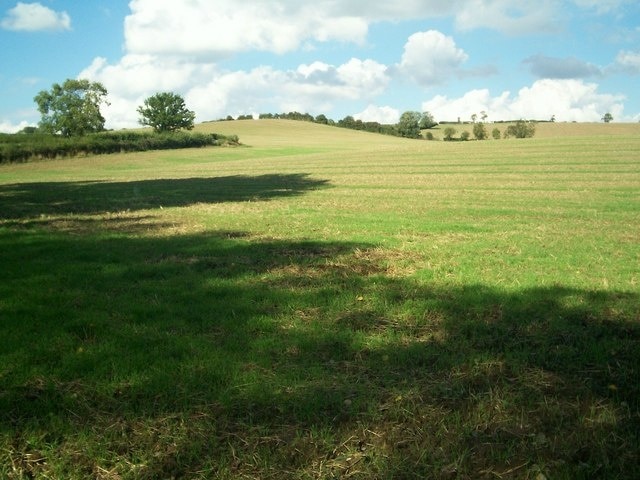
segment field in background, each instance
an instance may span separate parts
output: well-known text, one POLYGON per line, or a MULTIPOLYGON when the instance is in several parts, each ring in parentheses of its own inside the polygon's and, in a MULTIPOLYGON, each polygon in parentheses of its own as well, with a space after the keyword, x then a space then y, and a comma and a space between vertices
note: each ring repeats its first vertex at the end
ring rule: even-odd
POLYGON ((286 120, 207 122, 196 129, 241 137, 242 147, 121 154, 0 166, 0 414, 0 477, 7 478, 550 478, 634 478, 640 458, 640 124, 539 124, 535 139, 453 143, 409 140, 286 120))

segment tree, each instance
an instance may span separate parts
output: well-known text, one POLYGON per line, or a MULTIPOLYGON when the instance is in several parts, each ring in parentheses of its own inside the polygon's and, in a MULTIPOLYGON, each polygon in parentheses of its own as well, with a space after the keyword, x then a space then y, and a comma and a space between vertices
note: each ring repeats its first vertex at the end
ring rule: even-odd
POLYGON ((444 140, 446 141, 450 141, 454 138, 453 137, 457 132, 455 128, 451 127, 446 127, 443 132, 444 134, 444 140))
POLYGON ((497 128, 494 128, 492 132, 492 136, 495 140, 499 140, 501 138, 501 134, 500 130, 496 127, 497 128))
POLYGON ((144 104, 136 109, 141 116, 139 120, 140 125, 151 126, 157 132, 172 132, 183 128, 189 130, 193 129, 195 116, 194 112, 187 109, 183 98, 179 95, 169 92, 160 92, 144 100, 144 104))
POLYGON ((486 129, 484 123, 480 122, 475 124, 474 123, 473 131, 474 137, 478 140, 484 140, 488 138, 488 134, 486 129))
POLYGON ((471 115, 471 119, 473 123, 476 123, 477 119, 477 113, 476 115, 475 113, 471 115))
POLYGON ((468 141, 470 137, 470 132, 469 132, 465 130, 465 131, 462 132, 460 136, 461 140, 466 141, 468 141))
POLYGON ((100 105, 109 103, 105 100, 108 92, 100 82, 91 82, 85 79, 66 79, 62 85, 55 83, 49 91, 43 90, 33 98, 42 116, 38 126, 41 132, 52 134, 57 134, 65 136, 77 136, 104 130, 105 120, 100 111, 100 105))
POLYGON ((507 137, 513 136, 516 138, 529 138, 534 136, 536 128, 534 122, 525 122, 524 120, 520 120, 514 125, 508 126, 506 131, 504 135, 506 139, 507 137))
POLYGON ((602 120, 606 123, 610 123, 613 119, 613 117, 611 113, 607 112, 603 117, 602 120))
POLYGON ((427 111, 428 112, 423 112, 419 123, 420 129, 430 129, 434 127, 439 124, 437 123, 431 113, 427 111))
POLYGON ((422 116, 419 112, 411 111, 407 111, 402 114, 399 121, 397 125, 397 129, 400 136, 410 138, 421 138, 420 129, 420 123, 422 116))

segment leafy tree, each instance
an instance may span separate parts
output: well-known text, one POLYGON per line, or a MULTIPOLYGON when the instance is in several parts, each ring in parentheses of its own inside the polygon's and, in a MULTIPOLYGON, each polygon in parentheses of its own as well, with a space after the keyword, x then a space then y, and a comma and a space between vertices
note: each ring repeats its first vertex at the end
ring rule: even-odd
POLYGON ((410 138, 420 138, 420 123, 422 116, 419 112, 411 111, 407 111, 402 114, 399 121, 397 125, 397 129, 400 136, 410 138))
POLYGON ((507 137, 513 136, 516 138, 529 138, 534 136, 536 128, 534 122, 525 122, 524 120, 520 120, 514 125, 508 126, 506 131, 504 135, 506 139, 507 137))
POLYGON ((499 140, 501 138, 501 134, 500 130, 496 127, 497 128, 494 128, 492 132, 492 136, 495 140, 499 140))
POLYGON ((476 115, 475 113, 471 115, 471 119, 473 123, 476 123, 477 119, 477 113, 476 115))
POLYGON ((100 111, 100 105, 109 103, 105 100, 108 92, 100 82, 91 82, 85 79, 66 79, 62 85, 55 83, 49 91, 43 90, 33 98, 42 116, 38 126, 41 132, 52 134, 59 134, 65 136, 78 136, 104 130, 105 120, 100 111))
POLYGON ((423 112, 419 123, 420 129, 429 129, 435 127, 439 123, 435 121, 434 117, 431 113, 427 111, 428 112, 423 112))
POLYGON ((151 126, 157 132, 172 132, 183 128, 189 130, 193 129, 194 125, 195 113, 187 109, 183 98, 179 95, 169 92, 161 92, 147 98, 142 106, 138 107, 137 111, 141 116, 139 123, 146 126, 151 126))
POLYGON ((488 138, 488 134, 486 129, 484 123, 480 122, 475 124, 474 125, 473 130, 473 134, 476 139, 479 140, 484 140, 488 138))
POLYGON ((454 138, 453 137, 457 132, 455 128, 451 127, 446 127, 443 132, 445 141, 450 141, 454 138))
POLYGON ((607 112, 603 117, 602 120, 606 123, 610 123, 613 119, 613 117, 611 113, 607 112))
POLYGON ((329 121, 325 114, 320 114, 315 117, 315 122, 319 124, 323 124, 326 125, 330 122, 329 121))
POLYGON ((465 141, 469 140, 470 136, 470 132, 469 132, 465 130, 465 131, 462 132, 460 137, 461 139, 461 140, 465 141))

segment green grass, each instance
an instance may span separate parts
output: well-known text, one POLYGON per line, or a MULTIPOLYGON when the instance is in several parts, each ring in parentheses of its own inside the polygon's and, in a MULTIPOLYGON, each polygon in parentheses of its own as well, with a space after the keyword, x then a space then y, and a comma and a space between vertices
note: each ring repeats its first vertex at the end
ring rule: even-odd
POLYGON ((409 479, 421 478, 634 478, 640 458, 640 163, 639 126, 611 126, 548 125, 537 139, 454 143, 415 141, 288 121, 206 123, 198 128, 239 136, 246 146, 105 156, 0 166, 0 478, 140 479, 173 478, 409 479))

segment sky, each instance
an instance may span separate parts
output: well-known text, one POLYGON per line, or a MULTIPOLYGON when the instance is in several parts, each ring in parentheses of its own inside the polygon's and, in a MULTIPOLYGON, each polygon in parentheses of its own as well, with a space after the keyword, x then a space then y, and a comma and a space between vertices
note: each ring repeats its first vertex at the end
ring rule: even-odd
POLYGON ((297 111, 339 120, 348 115, 364 121, 396 123, 403 111, 431 112, 436 121, 464 121, 484 111, 487 121, 521 119, 598 122, 609 112, 617 122, 640 122, 640 2, 634 0, 405 0, 398 2, 387 0, 63 0, 0 0, 0 132, 14 132, 41 119, 32 98, 68 78, 84 78, 102 83, 107 89, 109 105, 101 107, 108 129, 138 127, 137 107, 156 92, 172 92, 181 95, 199 122, 234 116, 297 111))

